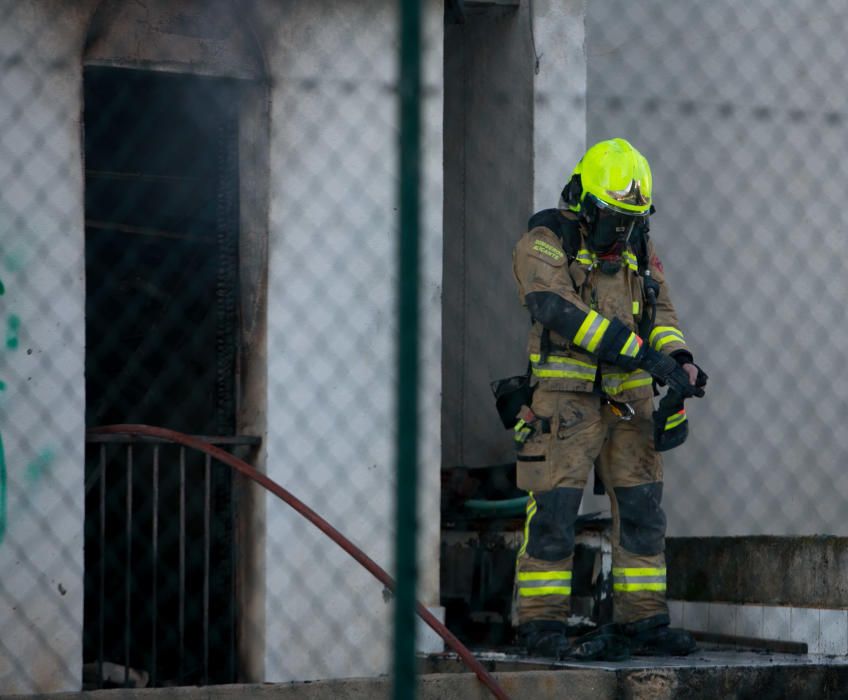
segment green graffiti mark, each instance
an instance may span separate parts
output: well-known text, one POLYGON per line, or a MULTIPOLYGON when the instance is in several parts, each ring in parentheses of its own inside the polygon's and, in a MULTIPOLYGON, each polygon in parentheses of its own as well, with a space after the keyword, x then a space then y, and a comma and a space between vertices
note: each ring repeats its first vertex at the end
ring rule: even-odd
POLYGON ((19 344, 19 340, 18 335, 21 323, 19 317, 13 314, 9 316, 7 325, 6 342, 6 347, 10 350, 14 350, 18 348, 19 344))
POLYGON ((27 465, 26 472, 26 479, 32 483, 39 481, 53 462, 55 455, 51 450, 47 449, 41 452, 34 460, 27 465))
POLYGON ((7 385, 6 384, 3 380, 0 380, 0 391, 5 391, 7 385))
POLYGON ((17 272, 24 268, 24 259, 22 255, 18 253, 6 253, 3 260, 4 265, 7 270, 11 272, 17 272))
POLYGON ((1 297, 4 293, 5 295, 5 288, 3 284, 2 280, 0 280, 0 295, 1 297))
POLYGON ((6 496, 6 467, 2 437, 0 435, 0 545, 3 541, 5 536, 7 519, 6 505, 7 501, 6 496))

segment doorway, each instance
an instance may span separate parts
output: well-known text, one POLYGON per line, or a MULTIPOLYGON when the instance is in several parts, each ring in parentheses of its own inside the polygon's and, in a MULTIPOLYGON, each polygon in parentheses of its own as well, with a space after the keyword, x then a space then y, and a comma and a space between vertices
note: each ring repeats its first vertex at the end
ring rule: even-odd
MULTIPOLYGON (((185 74, 90 66, 84 73, 84 122, 86 254, 86 426, 139 422, 202 436, 235 436, 238 405, 238 278, 239 262, 238 81, 185 74)), ((234 533, 235 511, 232 478, 227 468, 210 469, 201 456, 181 453, 178 448, 140 444, 98 445, 87 457, 84 660, 107 660, 147 672, 154 685, 233 682, 237 679, 234 533)))

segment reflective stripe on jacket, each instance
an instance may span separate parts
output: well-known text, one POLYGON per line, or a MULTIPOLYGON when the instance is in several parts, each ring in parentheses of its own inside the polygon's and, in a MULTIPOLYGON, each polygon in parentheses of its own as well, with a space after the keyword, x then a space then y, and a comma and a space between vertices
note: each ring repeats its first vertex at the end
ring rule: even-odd
MULTIPOLYGON (((613 275, 602 272, 596 255, 586 247, 584 232, 580 232, 581 246, 569 257, 556 233, 546 226, 537 226, 522 236, 513 252, 513 270, 521 302, 531 292, 553 292, 587 315, 573 338, 565 338, 554 331, 545 332, 540 322, 533 322, 528 341, 528 352, 534 376, 550 390, 592 392, 599 362, 592 352, 602 340, 612 318, 617 318, 635 333, 646 306, 643 279, 638 273, 638 261, 634 251, 627 249, 621 255, 619 268, 613 275)), ((668 353, 688 348, 670 299, 663 268, 649 239, 647 249, 650 274, 659 286, 654 327, 646 341, 655 349, 668 353)), ((651 396, 651 376, 641 370, 627 372, 617 365, 600 363, 602 389, 623 402, 651 396)), ((638 353, 639 340, 634 334, 621 352, 632 358, 638 353)))

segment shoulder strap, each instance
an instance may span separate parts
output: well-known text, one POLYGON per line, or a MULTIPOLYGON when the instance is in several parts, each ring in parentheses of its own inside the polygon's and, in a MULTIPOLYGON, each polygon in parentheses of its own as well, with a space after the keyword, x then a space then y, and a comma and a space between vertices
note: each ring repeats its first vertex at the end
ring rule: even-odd
POLYGON ((637 259, 639 273, 642 277, 649 266, 648 246, 649 234, 649 227, 647 223, 635 227, 631 241, 631 247, 637 259))

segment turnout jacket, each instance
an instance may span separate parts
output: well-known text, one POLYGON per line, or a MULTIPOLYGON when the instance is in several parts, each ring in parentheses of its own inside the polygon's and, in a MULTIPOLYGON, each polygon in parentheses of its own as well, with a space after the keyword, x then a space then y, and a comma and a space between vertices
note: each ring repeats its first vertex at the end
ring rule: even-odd
POLYGON ((642 233, 621 253, 620 268, 613 275, 600 270, 600 261, 585 243, 585 228, 574 213, 566 210, 550 209, 538 213, 530 219, 529 230, 520 238, 513 251, 513 271, 521 301, 526 307, 528 294, 542 292, 557 295, 564 303, 557 302, 568 322, 555 324, 559 329, 568 328, 566 335, 546 327, 533 318, 527 347, 533 376, 548 390, 590 392, 598 386, 604 394, 621 401, 629 401, 652 396, 652 377, 642 369, 626 369, 628 358, 635 357, 641 344, 646 341, 656 350, 671 354, 684 353, 692 359, 672 304, 662 264, 646 232, 642 233), (646 312, 645 271, 658 285, 655 321, 646 339, 637 335, 640 322, 646 312), (620 352, 622 363, 599 360, 598 353, 608 360, 611 356, 605 345, 613 334, 626 338, 614 352, 620 352), (633 333, 627 334, 614 318, 633 333))

